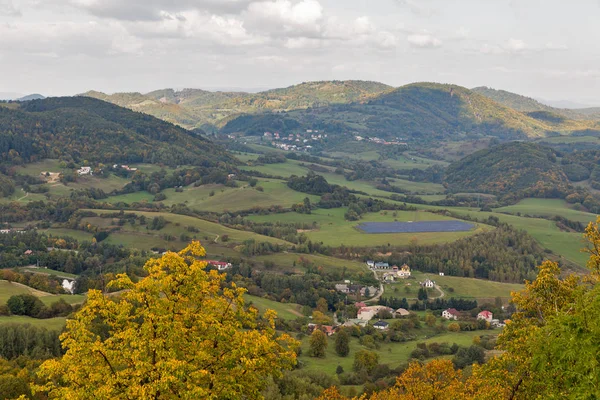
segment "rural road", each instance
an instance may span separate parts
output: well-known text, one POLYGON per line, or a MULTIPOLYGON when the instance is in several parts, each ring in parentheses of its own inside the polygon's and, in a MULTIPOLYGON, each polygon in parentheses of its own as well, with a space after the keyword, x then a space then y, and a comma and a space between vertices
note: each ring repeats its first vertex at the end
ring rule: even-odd
POLYGON ((437 289, 440 293, 440 296, 436 298, 443 298, 445 296, 445 292, 441 289, 439 285, 435 284, 434 286, 436 290, 437 289))
POLYGON ((378 280, 378 278, 377 274, 375 270, 371 271, 374 273, 375 278, 379 281, 380 284, 379 293, 371 299, 363 301, 366 303, 377 302, 384 292, 384 287, 382 282, 378 280))
MULTIPOLYGON (((22 197, 16 200, 19 201, 20 201, 25 198, 28 197, 29 193, 30 192, 25 192, 25 195, 22 197)), ((22 188, 21 190, 23 190, 22 188)))

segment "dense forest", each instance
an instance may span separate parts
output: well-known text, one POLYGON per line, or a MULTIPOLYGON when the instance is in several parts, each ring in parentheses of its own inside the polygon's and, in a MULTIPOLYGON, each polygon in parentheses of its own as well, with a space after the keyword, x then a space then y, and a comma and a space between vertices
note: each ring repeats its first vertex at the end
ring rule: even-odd
POLYGON ((201 136, 148 115, 134 112, 99 100, 85 97, 64 97, 30 101, 21 104, 17 109, 0 107, 0 163, 8 163, 12 165, 32 162, 46 158, 60 158, 80 163, 85 160, 94 164, 115 162, 132 163, 137 162, 160 163, 173 166, 184 164, 210 167, 223 163, 235 164, 236 160, 222 149, 201 136))
POLYGON ((564 197, 569 191, 569 180, 563 171, 555 153, 552 149, 531 143, 511 142, 479 151, 452 164, 447 168, 445 182, 450 190, 454 192, 476 192, 503 195, 510 193, 520 193, 522 197, 564 197))

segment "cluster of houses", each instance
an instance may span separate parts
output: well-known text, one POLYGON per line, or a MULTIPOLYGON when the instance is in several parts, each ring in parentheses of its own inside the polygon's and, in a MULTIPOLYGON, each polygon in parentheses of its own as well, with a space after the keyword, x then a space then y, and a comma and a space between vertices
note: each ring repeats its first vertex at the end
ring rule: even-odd
POLYGON ((130 172, 134 172, 137 171, 137 168, 133 168, 128 166, 129 165, 124 165, 114 164, 113 167, 113 169, 121 168, 125 170, 130 172))
POLYGON ((19 233, 23 233, 26 231, 18 229, 4 228, 5 229, 0 229, 0 234, 4 234, 19 233))
POLYGON ((93 175, 93 173, 91 167, 90 167, 84 166, 86 167, 82 167, 77 170, 77 174, 80 176, 87 175, 93 175))
POLYGON ((228 269, 232 267, 232 265, 231 263, 213 260, 206 260, 207 264, 212 266, 216 268, 220 271, 223 271, 228 269))
POLYGON ((378 293, 379 289, 373 286, 365 286, 356 284, 352 284, 347 280, 342 284, 336 284, 335 287, 336 291, 346 294, 355 294, 353 295, 359 294, 363 297, 373 297, 378 293))
POLYGON ((401 138, 394 141, 387 141, 383 139, 376 137, 369 137, 355 136, 356 141, 367 141, 379 144, 386 145, 408 146, 409 145, 405 142, 399 141, 402 140, 401 138))
MULTIPOLYGON (((489 323, 492 327, 497 328, 505 326, 505 324, 498 319, 493 319, 493 313, 487 310, 482 310, 484 311, 479 312, 477 316, 477 320, 484 320, 489 323)), ((457 320, 461 317, 461 313, 457 310, 453 308, 450 308, 443 311, 441 315, 443 319, 452 320, 457 320)))
POLYGON ((382 279, 386 282, 394 282, 398 279, 405 279, 411 277, 411 272, 410 268, 406 263, 400 267, 393 266, 391 272, 387 272, 383 274, 382 279))
POLYGON ((264 132, 263 139, 271 141, 271 145, 286 151, 308 151, 314 147, 308 143, 312 141, 320 141, 327 138, 327 134, 323 134, 316 130, 307 129, 305 134, 298 134, 300 133, 284 135, 277 132, 264 132))

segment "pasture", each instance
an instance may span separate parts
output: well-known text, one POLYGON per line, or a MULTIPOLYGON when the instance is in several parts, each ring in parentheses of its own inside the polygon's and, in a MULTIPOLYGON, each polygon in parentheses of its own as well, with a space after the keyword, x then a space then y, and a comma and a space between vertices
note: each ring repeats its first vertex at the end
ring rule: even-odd
POLYGON ((419 221, 415 222, 411 221, 403 222, 363 222, 356 227, 366 233, 372 234, 391 233, 411 233, 434 232, 451 232, 468 231, 472 229, 475 225, 463 221, 453 220, 448 220, 444 221, 419 221))
POLYGON ((13 324, 29 324, 36 327, 41 328, 45 328, 49 330, 56 331, 62 331, 66 324, 66 317, 58 317, 46 319, 40 319, 24 316, 0 316, 0 325, 13 324))
POLYGON ((31 294, 41 299, 44 304, 49 305, 63 298, 68 304, 77 304, 82 303, 85 299, 85 295, 54 295, 46 292, 40 291, 19 283, 0 280, 0 304, 5 304, 11 296, 25 294, 31 294))
POLYGON ((491 228, 477 223, 473 230, 464 232, 422 233, 389 233, 373 235, 362 232, 356 226, 363 222, 423 221, 429 221, 452 220, 453 219, 440 215, 426 212, 412 211, 406 211, 371 213, 365 214, 360 221, 346 221, 343 217, 348 208, 339 208, 337 209, 316 209, 309 215, 290 212, 282 214, 249 216, 248 219, 255 221, 273 222, 277 221, 286 222, 301 222, 308 223, 315 222, 319 225, 318 229, 306 232, 305 235, 314 242, 321 242, 326 245, 335 246, 345 245, 350 246, 371 246, 391 244, 396 245, 406 245, 415 240, 420 244, 429 244, 453 241, 491 228))
POLYGON ((557 215, 568 219, 586 224, 595 221, 598 215, 573 209, 566 201, 559 199, 538 199, 530 198, 522 200, 516 204, 496 209, 494 211, 512 214, 517 214, 533 216, 552 217, 557 215))
POLYGON ((294 303, 282 303, 275 301, 247 294, 244 294, 244 298, 247 305, 251 304, 258 309, 262 315, 268 308, 276 312, 278 317, 282 319, 289 320, 294 320, 299 317, 303 316, 300 311, 302 306, 294 303))
POLYGON ((303 264, 303 260, 313 264, 314 266, 323 268, 327 272, 343 272, 344 270, 350 273, 357 273, 367 271, 367 267, 363 262, 343 259, 316 254, 277 253, 273 254, 253 257, 252 261, 261 262, 269 261, 274 263, 276 269, 286 272, 302 273, 307 271, 303 264))
POLYGON ((482 331, 460 332, 455 333, 447 332, 436 335, 432 330, 425 328, 413 332, 418 335, 418 339, 413 341, 382 343, 379 349, 370 349, 360 344, 357 338, 351 336, 350 343, 350 354, 346 357, 341 357, 336 354, 335 347, 334 337, 328 337, 328 345, 325 358, 314 358, 309 356, 309 337, 307 336, 302 339, 302 353, 298 359, 304 364, 304 368, 311 371, 317 371, 325 373, 329 375, 334 375, 338 365, 342 366, 345 372, 351 372, 355 353, 361 350, 367 350, 376 352, 379 356, 379 364, 388 364, 391 369, 397 367, 410 359, 410 353, 417 348, 417 344, 422 342, 429 343, 434 342, 441 343, 446 342, 450 344, 456 343, 462 346, 467 346, 471 345, 475 336, 479 336, 483 334, 496 333, 500 331, 482 331))

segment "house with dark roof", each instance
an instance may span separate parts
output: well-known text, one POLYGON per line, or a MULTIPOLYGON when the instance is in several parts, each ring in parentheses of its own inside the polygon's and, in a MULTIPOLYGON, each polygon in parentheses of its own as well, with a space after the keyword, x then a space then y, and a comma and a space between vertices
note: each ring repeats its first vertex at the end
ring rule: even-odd
POLYGON ((372 326, 376 329, 383 330, 384 330, 388 329, 389 325, 390 324, 385 321, 381 321, 381 320, 377 322, 372 326))

